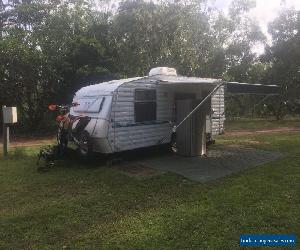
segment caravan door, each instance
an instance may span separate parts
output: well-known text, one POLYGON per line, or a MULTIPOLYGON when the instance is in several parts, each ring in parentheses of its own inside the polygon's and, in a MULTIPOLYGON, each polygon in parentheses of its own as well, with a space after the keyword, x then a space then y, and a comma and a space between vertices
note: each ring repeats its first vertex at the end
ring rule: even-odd
MULTIPOLYGON (((209 105, 205 105, 198 109, 194 115, 190 117, 187 121, 180 126, 176 132, 176 141, 177 153, 184 156, 197 156, 201 155, 206 154, 206 115, 208 111, 209 105)), ((193 99, 180 99, 176 101, 176 124, 179 124, 202 100, 193 99)))

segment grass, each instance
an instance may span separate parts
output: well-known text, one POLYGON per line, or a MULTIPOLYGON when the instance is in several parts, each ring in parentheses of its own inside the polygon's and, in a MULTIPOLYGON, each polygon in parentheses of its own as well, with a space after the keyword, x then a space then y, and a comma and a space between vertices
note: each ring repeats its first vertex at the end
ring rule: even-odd
POLYGON ((230 137, 220 136, 216 142, 223 144, 229 143, 242 144, 255 140, 263 143, 255 145, 263 149, 283 151, 285 156, 279 160, 205 185, 190 181, 179 176, 168 173, 158 176, 140 179, 127 176, 116 170, 97 163, 87 166, 73 159, 59 162, 50 172, 38 173, 35 166, 37 148, 28 148, 18 149, 7 159, 0 159, 0 249, 203 249, 239 249, 239 235, 243 233, 272 233, 277 234, 294 233, 300 236, 300 133, 289 133, 258 136, 230 137))
POLYGON ((251 131, 260 129, 262 130, 269 129, 273 129, 285 127, 298 128, 300 129, 300 119, 299 117, 295 117, 293 118, 287 118, 283 120, 268 119, 258 118, 253 119, 249 118, 237 118, 233 120, 228 119, 225 121, 225 125, 226 131, 245 130, 249 130, 251 131))

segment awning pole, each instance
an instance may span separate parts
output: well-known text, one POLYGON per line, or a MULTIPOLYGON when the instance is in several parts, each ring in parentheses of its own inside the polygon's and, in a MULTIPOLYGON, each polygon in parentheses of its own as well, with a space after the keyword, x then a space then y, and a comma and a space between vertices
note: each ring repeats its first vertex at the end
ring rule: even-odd
POLYGON ((270 97, 271 96, 273 95, 267 95, 257 103, 255 104, 253 108, 254 108, 254 109, 264 101, 270 97))
POLYGON ((212 96, 223 84, 224 86, 224 82, 222 82, 216 86, 200 103, 183 119, 177 126, 174 126, 168 135, 168 136, 163 137, 161 140, 159 140, 158 144, 162 144, 168 137, 170 133, 176 132, 177 129, 195 112, 204 104, 206 100, 212 96))
POLYGON ((222 82, 216 86, 200 103, 183 119, 178 125, 173 127, 173 132, 177 132, 176 131, 186 120, 202 106, 208 98, 209 98, 225 83, 223 82, 222 82))
POLYGON ((267 95, 257 103, 252 106, 252 120, 254 118, 254 114, 257 106, 261 104, 262 103, 271 96, 273 95, 267 95))

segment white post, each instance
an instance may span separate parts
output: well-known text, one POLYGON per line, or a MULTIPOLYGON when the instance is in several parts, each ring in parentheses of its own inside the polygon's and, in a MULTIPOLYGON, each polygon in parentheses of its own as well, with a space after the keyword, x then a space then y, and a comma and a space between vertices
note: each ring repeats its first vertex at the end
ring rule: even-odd
POLYGON ((3 155, 6 157, 8 155, 9 145, 9 125, 5 123, 4 118, 4 108, 7 106, 3 106, 2 111, 3 117, 2 115, 3 119, 3 155))

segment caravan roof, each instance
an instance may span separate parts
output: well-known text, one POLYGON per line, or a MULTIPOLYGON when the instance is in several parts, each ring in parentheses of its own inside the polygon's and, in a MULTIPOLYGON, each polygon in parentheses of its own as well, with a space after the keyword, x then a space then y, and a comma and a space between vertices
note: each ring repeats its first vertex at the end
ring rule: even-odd
MULTIPOLYGON (((139 77, 130 78, 110 81, 92 85, 81 88, 80 90, 76 92, 76 96, 83 96, 87 97, 89 96, 110 95, 123 84, 130 82, 135 81, 142 79, 146 79, 151 82, 154 82, 160 85, 169 86, 170 88, 183 89, 188 86, 190 90, 197 91, 201 89, 206 89, 207 90, 212 89, 222 82, 222 79, 203 78, 178 76, 175 69, 168 68, 164 67, 158 67, 160 68, 155 68, 150 71, 149 76, 139 77)), ((235 82, 224 82, 228 87, 228 91, 234 93, 262 94, 278 94, 279 90, 278 86, 274 85, 249 84, 243 83, 243 84, 235 82)))
POLYGON ((192 85, 197 84, 201 84, 201 86, 214 86, 220 82, 220 79, 201 78, 191 77, 175 76, 161 75, 157 75, 155 76, 151 76, 130 78, 126 79, 115 80, 87 86, 82 88, 76 92, 75 96, 90 96, 105 95, 109 95, 113 92, 120 86, 125 83, 138 80, 148 78, 151 82, 151 80, 156 81, 160 84, 165 85, 178 85, 187 84, 192 85))
POLYGON ((153 79, 159 80, 160 84, 171 85, 176 84, 174 85, 188 84, 192 84, 207 85, 214 86, 222 81, 221 79, 204 78, 194 77, 177 76, 173 76, 159 75, 161 76, 150 77, 153 79))
POLYGON ((130 78, 117 80, 113 80, 108 82, 104 82, 92 85, 87 86, 82 88, 75 93, 76 96, 91 96, 104 95, 108 95, 115 91, 119 86, 125 83, 133 81, 144 78, 142 77, 136 77, 134 78, 130 78))

